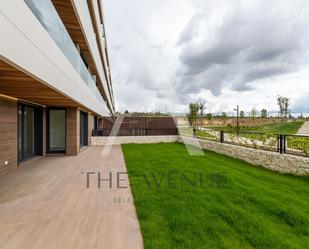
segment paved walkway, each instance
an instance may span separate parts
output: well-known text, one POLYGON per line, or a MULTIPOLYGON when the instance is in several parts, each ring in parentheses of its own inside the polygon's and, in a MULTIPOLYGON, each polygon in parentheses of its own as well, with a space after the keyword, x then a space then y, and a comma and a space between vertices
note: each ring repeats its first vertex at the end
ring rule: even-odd
MULTIPOLYGON (((101 156, 102 147, 90 147, 75 157, 53 156, 38 158, 25 162, 20 168, 10 175, 0 178, 0 249, 7 249, 119 249, 143 249, 143 243, 139 225, 136 215, 131 192, 128 181, 121 182, 121 186, 129 186, 125 189, 117 189, 117 172, 126 172, 121 146, 113 146, 108 156, 101 156), (98 189, 98 177, 97 172, 101 173, 101 178, 108 178, 109 172, 113 172, 113 188, 109 189, 108 182, 102 182, 102 187, 98 189), (96 175, 90 175, 89 189, 86 186, 86 172, 96 172, 96 175)), ((122 174, 120 178, 127 178, 122 174)))
POLYGON ((309 121, 306 121, 300 129, 299 129, 297 134, 304 134, 309 135, 309 121))

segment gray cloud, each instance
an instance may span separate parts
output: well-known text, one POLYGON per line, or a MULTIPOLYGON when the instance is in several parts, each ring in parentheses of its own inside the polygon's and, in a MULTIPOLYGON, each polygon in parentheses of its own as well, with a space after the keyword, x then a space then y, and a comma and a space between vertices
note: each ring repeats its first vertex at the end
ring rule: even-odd
POLYGON ((229 110, 237 103, 250 109, 253 98, 256 107, 261 103, 263 108, 274 103, 265 96, 275 96, 279 93, 289 96, 291 89, 286 84, 295 84, 295 92, 291 93, 295 101, 303 95, 304 82, 309 75, 306 71, 309 65, 309 18, 309 2, 305 0, 267 0, 215 0, 151 0, 147 1, 137 0, 115 0, 104 2, 105 9, 106 27, 116 106, 119 111, 129 110, 144 111, 154 110, 155 106, 173 106, 174 111, 183 110, 190 101, 206 98, 213 111, 223 111, 223 107, 229 110), (299 72, 299 78, 292 81, 281 82, 295 72, 299 72))
POLYGON ((308 94, 304 94, 306 95, 302 97, 294 101, 294 103, 292 100, 292 108, 293 112, 298 112, 309 113, 309 93, 306 93, 308 94))
POLYGON ((200 13, 198 13, 193 16, 193 17, 188 23, 181 33, 178 41, 176 45, 182 45, 190 41, 197 35, 198 29, 198 24, 201 20, 203 17, 204 16, 200 13))
POLYGON ((294 11, 283 5, 274 5, 261 1, 259 5, 252 5, 254 9, 242 8, 238 5, 230 8, 224 16, 222 24, 213 32, 212 37, 203 35, 207 33, 207 29, 203 29, 203 25, 207 24, 208 19, 201 19, 201 15, 195 16, 192 19, 184 29, 177 44, 181 45, 181 52, 179 58, 182 64, 181 77, 177 89, 182 93, 196 93, 205 88, 209 89, 216 95, 221 94, 221 89, 228 86, 232 89, 238 91, 252 90, 252 83, 263 79, 288 73, 298 69, 304 55, 308 50, 309 39, 308 34, 309 20, 302 10, 304 6, 300 4, 295 6, 294 11), (198 25, 202 31, 198 34, 191 35, 187 30, 197 30, 196 25, 198 25), (187 84, 194 85, 191 89, 187 87, 187 84), (201 42, 197 42, 193 40, 198 38, 201 42), (187 40, 190 36, 191 41, 187 40), (267 10, 264 6, 268 6, 267 10))

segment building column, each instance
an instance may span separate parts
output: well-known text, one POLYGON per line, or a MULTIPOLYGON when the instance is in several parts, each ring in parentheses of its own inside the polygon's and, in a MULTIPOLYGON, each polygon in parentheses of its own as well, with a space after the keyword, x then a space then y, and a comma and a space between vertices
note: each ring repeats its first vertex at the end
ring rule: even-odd
POLYGON ((67 108, 66 123, 66 155, 76 155, 79 153, 80 149, 80 113, 78 108, 67 108))
POLYGON ((46 108, 43 108, 42 113, 42 130, 43 128, 42 133, 42 147, 43 145, 42 152, 42 156, 45 156, 47 152, 47 119, 46 108))
POLYGON ((17 125, 17 101, 14 99, 1 96, 0 95, 0 175, 3 175, 12 171, 16 169, 18 160, 17 135, 18 130, 17 125))
POLYGON ((92 132, 94 128, 94 115, 93 115, 89 113, 88 114, 88 146, 92 145, 91 144, 91 140, 92 132))

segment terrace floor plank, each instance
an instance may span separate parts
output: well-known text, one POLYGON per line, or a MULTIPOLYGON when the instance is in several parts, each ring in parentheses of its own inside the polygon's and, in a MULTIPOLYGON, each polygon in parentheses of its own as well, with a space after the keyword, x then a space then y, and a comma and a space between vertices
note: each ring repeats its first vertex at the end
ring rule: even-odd
POLYGON ((1 249, 37 249, 41 248, 48 249, 52 248, 79 249, 99 248, 116 249, 138 249, 143 248, 143 242, 139 224, 137 218, 130 187, 127 176, 122 174, 121 179, 125 179, 120 185, 128 187, 124 189, 117 188, 117 172, 126 172, 125 164, 122 151, 120 146, 113 146, 107 156, 101 154, 102 147, 90 147, 74 157, 58 156, 39 157, 25 162, 14 172, 0 178, 0 241, 1 249), (108 178, 112 171, 113 188, 109 189, 109 183, 102 181, 101 188, 98 188, 98 172, 102 173, 100 178, 108 178), (91 174, 89 188, 86 185, 87 172, 96 172, 91 174))

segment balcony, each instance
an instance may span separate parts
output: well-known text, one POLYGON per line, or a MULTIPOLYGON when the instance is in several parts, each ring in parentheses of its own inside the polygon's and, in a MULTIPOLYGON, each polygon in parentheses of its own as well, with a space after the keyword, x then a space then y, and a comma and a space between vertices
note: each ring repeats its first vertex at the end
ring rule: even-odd
POLYGON ((105 34, 104 25, 102 24, 100 24, 100 28, 102 33, 102 36, 105 40, 105 34))
POLYGON ((87 61, 88 67, 92 73, 97 75, 97 86, 100 92, 103 97, 103 99, 107 101, 110 111, 113 112, 112 100, 110 95, 108 89, 107 77, 105 76, 102 63, 102 59, 100 57, 100 48, 98 44, 97 45, 96 35, 98 32, 93 26, 91 15, 91 9, 89 5, 88 7, 89 2, 84 0, 51 0, 51 1, 71 38, 74 42, 78 43, 85 59, 87 61))
POLYGON ((70 62, 75 69, 92 92, 95 97, 99 102, 104 103, 104 101, 97 87, 93 77, 88 70, 77 48, 71 38, 52 3, 50 0, 25 0, 27 5, 51 37, 55 42, 59 48, 70 62))

